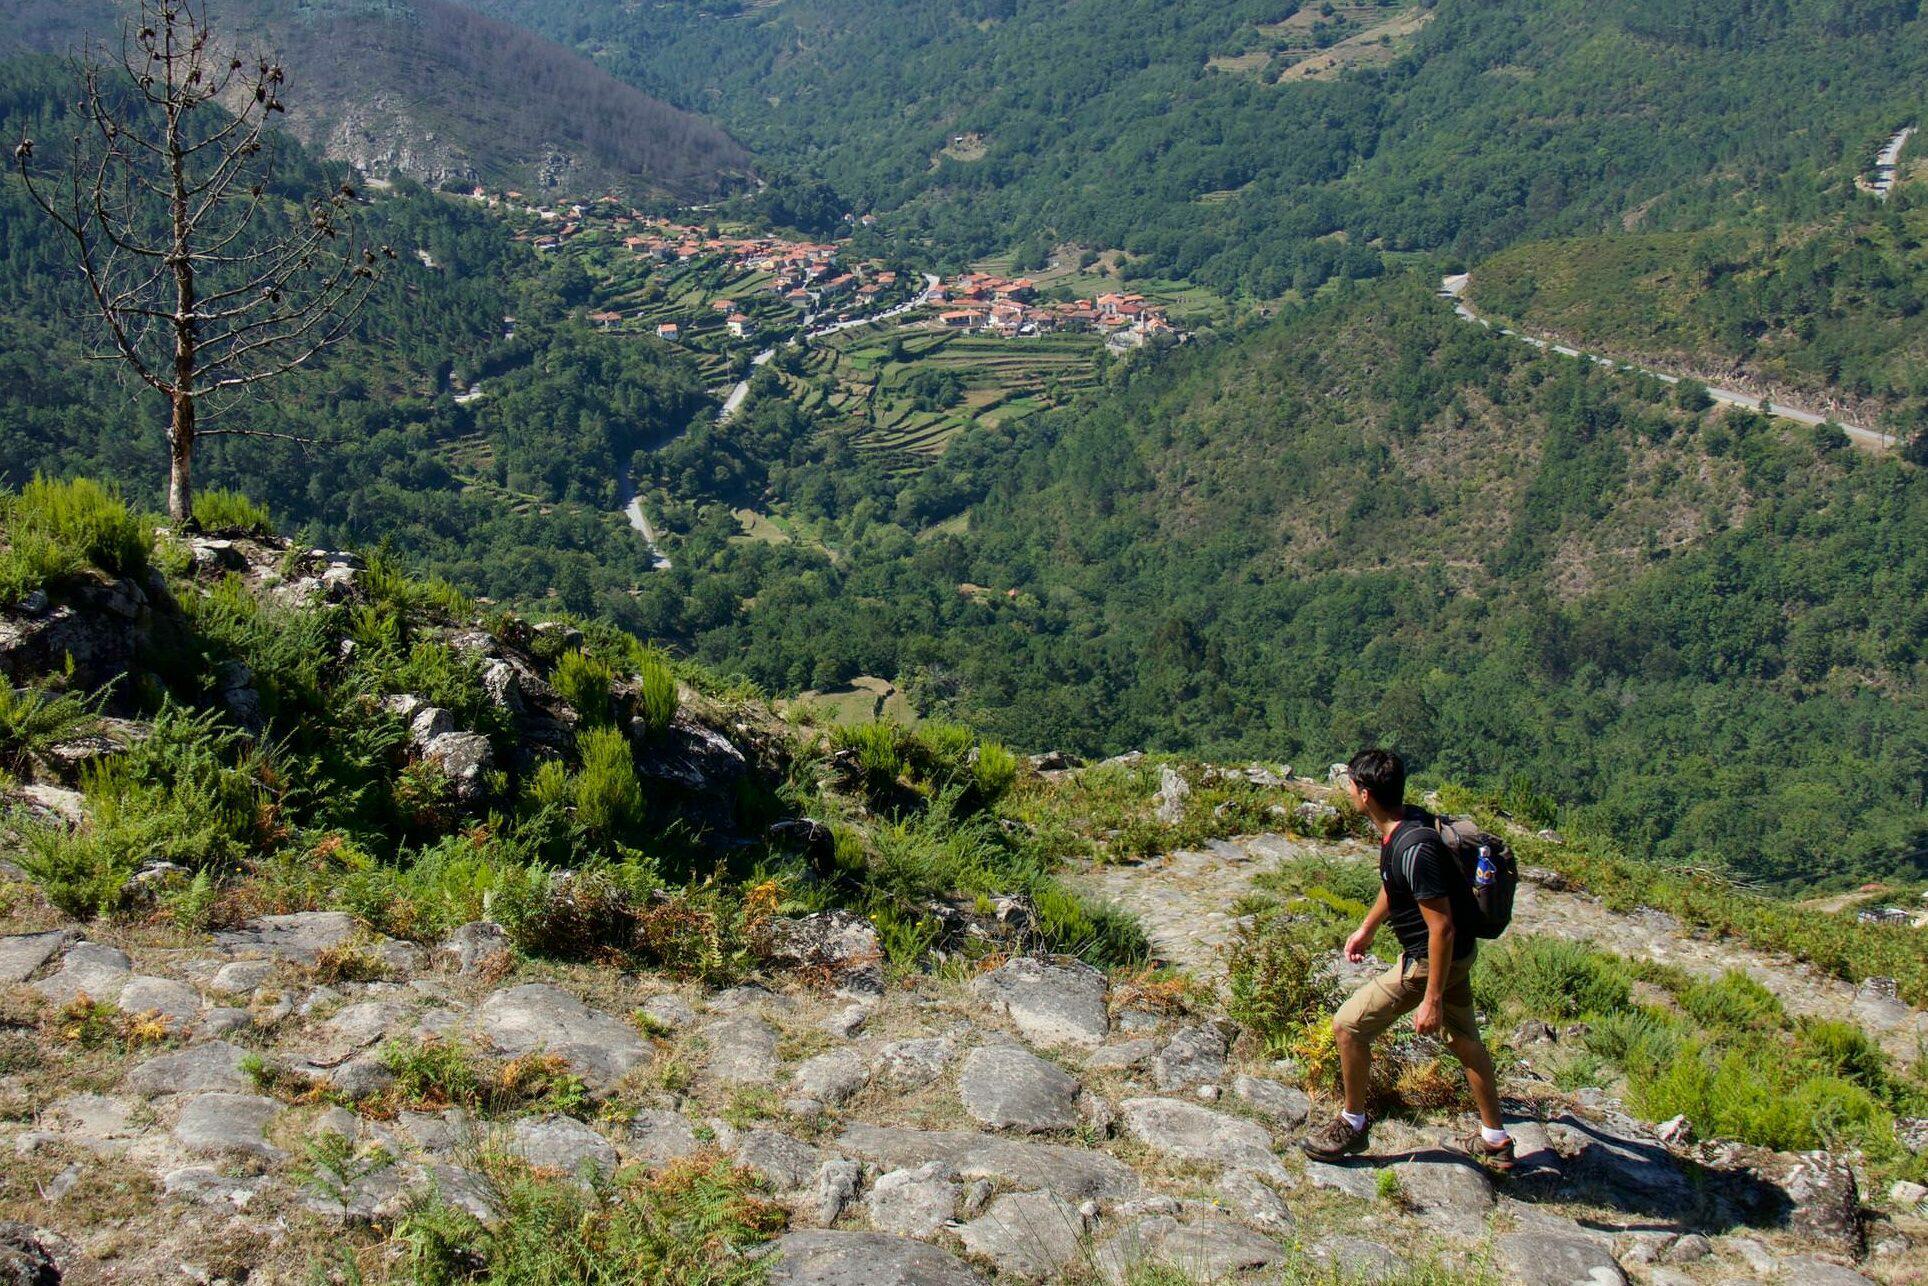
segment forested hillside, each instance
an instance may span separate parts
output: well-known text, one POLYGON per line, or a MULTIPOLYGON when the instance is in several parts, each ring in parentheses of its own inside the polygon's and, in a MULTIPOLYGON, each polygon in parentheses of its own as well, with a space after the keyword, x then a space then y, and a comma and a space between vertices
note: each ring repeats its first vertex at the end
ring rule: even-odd
MULTIPOLYGON (((1687 410, 1675 390, 1528 349, 1463 324, 1416 282, 1377 287, 1236 343, 1204 347, 1128 376, 1091 404, 960 441, 925 478, 863 498, 832 447, 800 452, 774 407, 749 413, 778 462, 767 473, 796 516, 816 515, 840 550, 835 561, 797 546, 735 542, 728 491, 689 519, 690 599, 650 599, 675 613, 650 623, 782 690, 872 674, 907 678, 925 703, 965 714, 1023 745, 1105 753, 1143 744, 1322 763, 1367 740, 1388 739, 1436 772, 1510 786, 1527 810, 1577 804, 1567 821, 1595 825, 1666 861, 1722 860, 1764 878, 1797 884, 1918 868, 1928 719, 1920 688, 1928 595, 1928 491, 1919 470, 1759 416, 1687 410), (968 531, 938 521, 968 508, 968 531)), ((684 481, 737 474, 687 460, 684 481)))
MULTIPOLYGON (((638 448, 679 427, 704 404, 693 368, 657 345, 624 344, 572 320, 584 284, 542 263, 482 208, 404 183, 359 210, 370 243, 392 243, 399 256, 348 340, 241 412, 249 429, 304 438, 312 445, 255 438, 212 438, 203 460, 207 483, 240 485, 320 542, 390 545, 416 562, 488 595, 539 599, 553 587, 578 611, 604 607, 621 617, 650 560, 616 513, 620 466, 638 448), (490 377, 490 398, 458 405, 450 374, 490 377)), ((15 488, 39 471, 64 475, 86 471, 116 480, 140 503, 156 504, 165 468, 165 406, 112 365, 87 360, 101 337, 57 233, 10 178, 0 191, 0 478, 15 488)), ((58 139, 71 78, 51 59, 0 68, 0 134, 58 139)), ((286 201, 334 189, 340 174, 290 149, 275 194, 286 201)))
MULTIPOLYGON (((749 154, 714 124, 650 98, 547 39, 444 0, 238 0, 219 7, 219 31, 240 50, 277 52, 290 63, 287 117, 291 131, 317 151, 355 164, 375 179, 401 174, 427 183, 521 185, 535 192, 559 187, 576 196, 607 185, 641 200, 656 196, 700 201, 746 182, 749 154)), ((0 56, 21 51, 69 55, 91 39, 117 48, 122 9, 106 0, 59 4, 28 0, 0 8, 0 56)))
POLYGON ((1269 297, 1339 276, 1372 276, 1386 251, 1439 250, 1468 261, 1522 239, 1590 231, 1636 215, 1654 227, 1704 223, 1739 190, 1793 218, 1838 205, 1881 138, 1920 109, 1928 36, 1914 0, 1845 0, 1791 5, 1742 0, 1443 0, 1427 5, 1306 6, 1292 0, 1128 0, 1096 6, 1041 0, 945 0, 909 6, 878 0, 681 0, 641 7, 604 0, 477 0, 591 53, 615 73, 683 106, 713 113, 769 163, 824 177, 851 205, 892 213, 885 226, 951 257, 1017 244, 1034 264, 1059 240, 1132 251, 1148 270, 1269 297), (1318 75, 1293 73, 1315 50, 1351 41, 1352 58, 1318 75))

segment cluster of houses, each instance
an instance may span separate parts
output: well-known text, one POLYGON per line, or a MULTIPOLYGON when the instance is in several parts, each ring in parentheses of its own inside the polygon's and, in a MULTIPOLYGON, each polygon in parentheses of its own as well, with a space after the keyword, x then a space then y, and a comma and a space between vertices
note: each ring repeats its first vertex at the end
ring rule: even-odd
POLYGON ((985 273, 969 273, 942 282, 930 292, 930 302, 937 308, 936 325, 946 329, 1007 335, 1031 335, 1061 331, 1095 332, 1107 335, 1114 347, 1129 347, 1178 338, 1162 307, 1135 293, 1104 293, 1093 299, 1038 302, 1035 283, 1028 278, 1008 279, 985 273))

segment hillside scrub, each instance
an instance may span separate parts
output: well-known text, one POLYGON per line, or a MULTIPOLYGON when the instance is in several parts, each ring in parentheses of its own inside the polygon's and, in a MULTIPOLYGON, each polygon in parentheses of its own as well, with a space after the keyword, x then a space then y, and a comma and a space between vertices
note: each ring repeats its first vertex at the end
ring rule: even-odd
MULTIPOLYGON (((206 566, 204 544, 149 533, 92 483, 36 483, 0 511, 63 541, 95 576, 142 569, 151 558, 152 622, 134 637, 136 681, 89 693, 58 672, 6 693, 0 712, 9 772, 35 776, 48 749, 92 728, 102 708, 138 719, 131 742, 78 770, 85 820, 29 826, 19 863, 51 903, 77 919, 141 917, 157 906, 191 931, 229 926, 259 909, 349 909, 376 931, 430 943, 472 919, 496 920, 530 956, 634 958, 698 977, 731 980, 759 968, 754 939, 771 916, 848 906, 880 918, 907 967, 924 963, 937 901, 1018 895, 1034 908, 1028 943, 1120 963, 1143 957, 1143 939, 1128 921, 1086 902, 1054 879, 1055 856, 1026 831, 1001 828, 991 814, 1019 778, 1016 756, 958 725, 823 732, 780 724, 758 697, 692 668, 684 679, 664 654, 602 623, 473 616, 475 606, 445 583, 409 577, 389 555, 325 565, 343 588, 324 592, 311 555, 264 537, 249 537, 242 565, 206 566), (664 775, 656 758, 704 745, 684 722, 729 746, 717 780, 664 775), (835 828, 835 859, 810 856, 764 828, 807 812, 835 828), (716 726, 748 738, 749 759, 716 726)), ((258 508, 239 499, 217 503, 244 517, 258 508)), ((58 605, 66 582, 46 584, 58 605)))

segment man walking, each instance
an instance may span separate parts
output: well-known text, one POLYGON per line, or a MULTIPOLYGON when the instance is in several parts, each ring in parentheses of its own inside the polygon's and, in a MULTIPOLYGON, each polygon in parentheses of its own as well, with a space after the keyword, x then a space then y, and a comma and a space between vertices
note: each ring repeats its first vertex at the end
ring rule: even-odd
POLYGON ((1411 1011, 1418 1034, 1443 1037, 1464 1068, 1484 1128, 1462 1144, 1474 1157, 1499 1170, 1511 1170, 1515 1154, 1514 1142, 1502 1125, 1493 1064, 1478 1031, 1470 980, 1477 939, 1465 926, 1477 923, 1478 910, 1468 881, 1425 811, 1404 805, 1405 767, 1399 755, 1386 749, 1368 749, 1353 757, 1343 782, 1354 804, 1371 819, 1381 838, 1379 897, 1343 948, 1352 963, 1363 961, 1380 924, 1389 922, 1401 946, 1401 958, 1391 969, 1360 988, 1339 1010, 1333 1022, 1343 1080, 1344 1108, 1332 1122, 1306 1136, 1301 1145, 1308 1157, 1329 1162, 1365 1150, 1368 1138, 1367 1102, 1372 1042, 1398 1018, 1411 1011))

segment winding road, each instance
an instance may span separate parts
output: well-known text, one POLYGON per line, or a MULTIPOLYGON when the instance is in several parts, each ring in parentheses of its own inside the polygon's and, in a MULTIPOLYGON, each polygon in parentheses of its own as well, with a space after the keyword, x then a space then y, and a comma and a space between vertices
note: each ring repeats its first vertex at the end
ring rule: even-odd
MULTIPOLYGON (((1501 326, 1477 314, 1463 298, 1471 275, 1463 273, 1443 277, 1439 291, 1440 296, 1453 302, 1456 314, 1466 320, 1541 349, 1573 357, 1583 357, 1608 369, 1641 372, 1669 384, 1680 384, 1683 377, 1657 369, 1621 362, 1584 352, 1553 340, 1501 326)), ((1733 389, 1707 385, 1706 392, 1717 402, 1766 413, 1810 426, 1831 422, 1837 424, 1855 444, 1873 450, 1885 450, 1893 445, 1890 436, 1879 431, 1733 389)))
MULTIPOLYGON (((814 329, 807 329, 813 317, 806 316, 802 338, 816 339, 845 330, 890 320, 923 306, 941 279, 936 275, 924 273, 924 289, 909 300, 883 312, 838 322, 814 329)), ((658 533, 643 510, 640 496, 635 493, 631 482, 626 476, 623 480, 624 498, 623 512, 630 526, 641 535, 651 554, 653 569, 660 571, 670 570, 674 564, 661 547, 658 533)), ((726 423, 736 415, 747 399, 754 370, 773 359, 777 348, 773 346, 756 354, 751 360, 752 372, 729 390, 714 418, 718 424, 726 423)))

